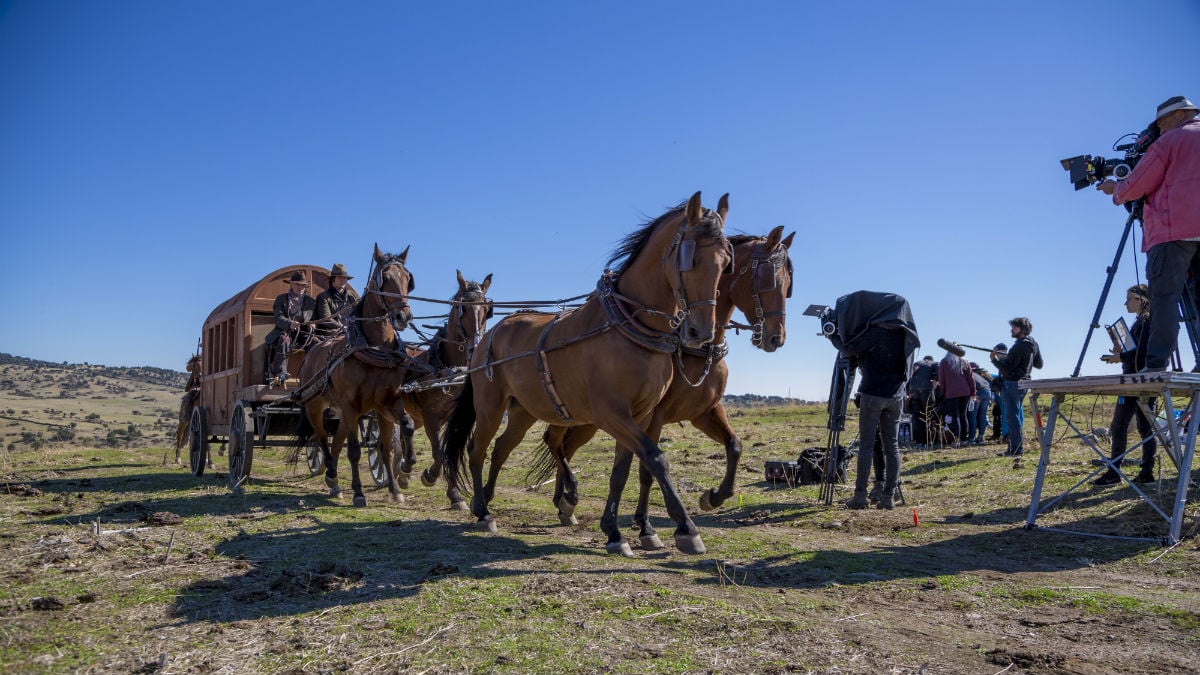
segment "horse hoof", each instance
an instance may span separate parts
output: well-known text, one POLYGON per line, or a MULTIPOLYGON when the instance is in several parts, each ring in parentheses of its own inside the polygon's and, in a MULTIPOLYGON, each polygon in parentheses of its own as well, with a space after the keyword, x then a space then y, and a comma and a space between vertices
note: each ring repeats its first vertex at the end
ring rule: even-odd
POLYGON ((327 486, 333 490, 338 489, 338 483, 336 478, 331 478, 327 475, 324 480, 327 486))
POLYGON ((364 507, 367 505, 367 501, 364 495, 355 495, 352 501, 354 507, 364 507))
POLYGON ((606 552, 610 554, 619 554, 625 557, 632 558, 636 557, 628 543, 624 540, 619 542, 611 542, 606 545, 606 552))
POLYGON ((498 527, 495 518, 490 516, 480 520, 477 524, 478 529, 485 532, 494 534, 498 532, 498 527))
POLYGON ((556 501, 555 505, 558 509, 560 514, 560 519, 565 516, 568 517, 572 517, 575 509, 577 505, 568 501, 565 497, 561 497, 556 501))
POLYGON ((578 520, 574 515, 566 514, 560 511, 558 515, 561 524, 565 526, 575 526, 579 524, 578 520))
POLYGON ((720 504, 714 504, 712 501, 713 489, 706 490, 708 491, 703 492, 699 500, 699 505, 702 511, 710 511, 716 508, 720 504))
POLYGON ((677 535, 675 537, 675 543, 676 547, 680 552, 688 554, 703 554, 707 550, 699 535, 677 535))
POLYGON ((410 482, 410 473, 404 472, 397 472, 394 477, 397 484, 400 489, 408 489, 410 482))
POLYGON ((428 487, 433 487, 436 483, 436 478, 431 477, 427 471, 423 471, 421 475, 421 481, 423 486, 428 487))
POLYGON ((644 535, 639 538, 642 549, 649 550, 657 550, 665 548, 665 546, 660 537, 656 534, 644 535))
POLYGON ((464 501, 460 500, 452 502, 451 506, 451 510, 458 511, 468 511, 468 504, 464 501))
POLYGON ((328 495, 332 498, 338 498, 341 496, 341 492, 340 488, 334 487, 329 490, 328 495))
POLYGON ((398 493, 389 493, 389 501, 394 504, 404 504, 406 500, 404 494, 398 493))

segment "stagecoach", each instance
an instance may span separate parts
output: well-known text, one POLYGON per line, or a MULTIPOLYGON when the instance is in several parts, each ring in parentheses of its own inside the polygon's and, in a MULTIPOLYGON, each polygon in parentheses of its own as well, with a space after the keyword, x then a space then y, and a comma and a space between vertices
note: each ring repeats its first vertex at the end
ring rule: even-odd
MULTIPOLYGON (((316 265, 294 265, 275 270, 214 309, 204 322, 201 339, 201 383, 188 426, 189 463, 192 475, 201 476, 211 464, 210 450, 215 443, 227 458, 230 489, 239 492, 250 475, 255 447, 289 446, 303 409, 291 397, 301 383, 291 377, 279 387, 277 383, 268 384, 264 375, 268 370, 268 347, 264 341, 274 327, 273 304, 276 297, 289 290, 289 278, 299 270, 310 282, 310 294, 315 297, 329 286, 329 270, 316 265)), ((371 475, 377 485, 387 485, 387 476, 378 454, 379 426, 373 414, 360 418, 359 431, 363 447, 367 450, 371 475)), ((305 453, 309 472, 315 474, 324 469, 324 456, 315 442, 309 444, 305 453)), ((299 374, 304 352, 292 351, 285 370, 299 374)), ((338 423, 331 411, 326 413, 325 426, 331 433, 338 423)))

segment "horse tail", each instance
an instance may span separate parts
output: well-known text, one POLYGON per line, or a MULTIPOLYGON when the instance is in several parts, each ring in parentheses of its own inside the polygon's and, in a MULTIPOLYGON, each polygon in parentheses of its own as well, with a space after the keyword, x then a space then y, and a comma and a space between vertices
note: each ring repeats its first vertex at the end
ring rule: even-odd
POLYGON ((454 409, 443 429, 442 435, 443 463, 448 475, 450 475, 449 469, 457 466, 457 487, 468 495, 470 482, 467 477, 469 466, 469 453, 464 452, 476 420, 476 411, 474 405, 472 379, 468 377, 458 398, 454 409))
POLYGON ((307 447, 313 438, 315 430, 309 421, 305 410, 301 408, 299 419, 290 448, 285 458, 286 463, 290 465, 294 465, 298 463, 301 457, 306 451, 307 447))
POLYGON ((535 450, 531 466, 527 471, 525 479, 529 485, 539 485, 557 473, 559 462, 557 455, 551 450, 544 437, 535 450))

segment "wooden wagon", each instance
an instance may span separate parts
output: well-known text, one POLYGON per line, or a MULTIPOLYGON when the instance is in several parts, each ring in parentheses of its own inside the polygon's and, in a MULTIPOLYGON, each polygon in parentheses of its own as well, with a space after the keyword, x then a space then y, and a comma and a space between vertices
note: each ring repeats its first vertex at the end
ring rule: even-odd
MULTIPOLYGON (((273 304, 277 296, 289 290, 289 278, 298 270, 310 281, 310 294, 315 296, 329 287, 329 270, 315 265, 295 265, 277 269, 216 307, 204 322, 201 339, 201 385, 188 427, 190 470, 199 477, 211 463, 210 448, 215 443, 227 458, 230 488, 236 492, 241 490, 251 472, 254 447, 289 446, 302 411, 291 396, 300 384, 291 378, 281 386, 267 383, 268 361, 267 336, 274 327, 273 304)), ((377 485, 386 485, 386 473, 378 454, 379 426, 373 414, 360 419, 360 438, 368 456, 371 474, 377 485)), ((305 449, 309 472, 314 474, 324 469, 324 456, 314 442, 305 449)), ((289 356, 286 371, 293 374, 300 371, 303 352, 293 351, 289 356)), ((332 432, 338 422, 330 410, 326 414, 326 427, 332 432)))

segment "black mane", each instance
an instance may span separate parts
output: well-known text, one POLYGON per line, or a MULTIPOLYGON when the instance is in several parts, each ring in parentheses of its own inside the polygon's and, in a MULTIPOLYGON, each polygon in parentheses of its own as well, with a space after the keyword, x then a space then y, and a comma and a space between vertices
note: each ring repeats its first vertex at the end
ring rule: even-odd
MULTIPOLYGON (((611 269, 614 263, 620 261, 622 265, 616 270, 617 276, 624 274, 647 242, 654 231, 665 219, 677 215, 686 208, 687 200, 684 200, 661 215, 646 223, 639 229, 623 238, 605 265, 611 269)), ((713 235, 720 234, 720 229, 723 224, 715 212, 708 209, 702 209, 703 222, 708 222, 713 235)))

